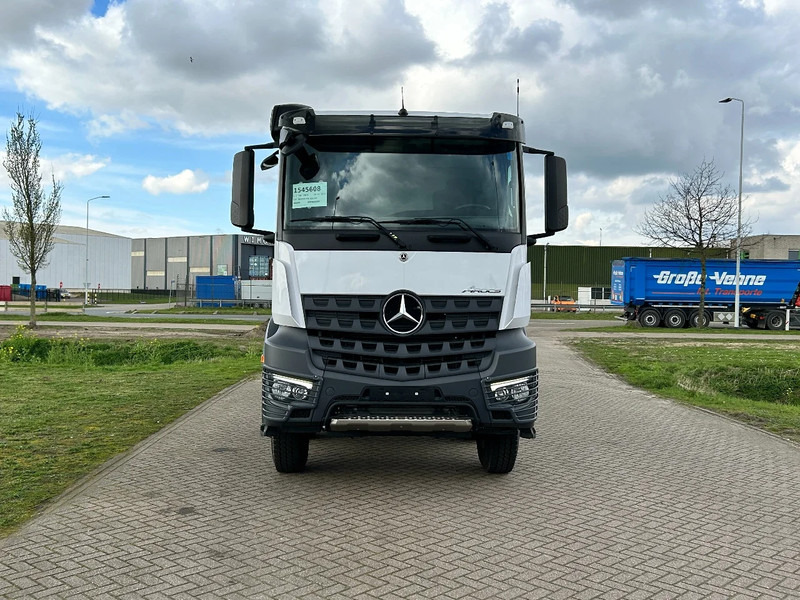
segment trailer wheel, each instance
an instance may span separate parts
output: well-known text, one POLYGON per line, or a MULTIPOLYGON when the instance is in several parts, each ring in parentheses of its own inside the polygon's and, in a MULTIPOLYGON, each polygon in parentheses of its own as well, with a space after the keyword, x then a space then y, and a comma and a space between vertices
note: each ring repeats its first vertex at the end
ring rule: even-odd
POLYGON ((767 314, 766 321, 766 328, 770 330, 785 330, 785 316, 783 312, 777 311, 772 311, 767 314))
POLYGON ((641 326, 649 328, 654 328, 659 326, 661 322, 661 315, 657 310, 650 308, 644 310, 639 313, 638 320, 641 326))
POLYGON ((477 449, 480 462, 483 467, 488 473, 499 474, 505 474, 511 472, 514 467, 518 452, 519 440, 519 431, 508 434, 483 436, 477 439, 477 449))
POLYGON ((309 436, 295 433, 279 433, 271 438, 271 447, 273 460, 275 468, 278 472, 285 473, 295 473, 302 472, 305 468, 307 462, 309 446, 309 436))
POLYGON ((664 321, 666 327, 671 328, 679 329, 684 327, 686 323, 686 316, 683 310, 679 309, 671 309, 665 314, 664 321))
POLYGON ((707 310, 702 312, 698 311, 694 311, 691 315, 689 321, 690 326, 694 328, 701 327, 699 328, 704 328, 708 327, 711 320, 711 317, 707 310))

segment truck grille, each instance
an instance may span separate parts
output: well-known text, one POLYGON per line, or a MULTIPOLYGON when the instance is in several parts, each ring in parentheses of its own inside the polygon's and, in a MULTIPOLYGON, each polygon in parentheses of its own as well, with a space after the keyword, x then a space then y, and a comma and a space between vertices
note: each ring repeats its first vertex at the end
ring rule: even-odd
POLYGON ((381 309, 385 296, 303 296, 303 304, 312 360, 318 368, 336 372, 398 380, 408 380, 455 375, 486 369, 494 351, 502 302, 501 297, 422 297, 426 317, 418 332, 408 336, 400 336, 390 333, 381 323, 381 309))

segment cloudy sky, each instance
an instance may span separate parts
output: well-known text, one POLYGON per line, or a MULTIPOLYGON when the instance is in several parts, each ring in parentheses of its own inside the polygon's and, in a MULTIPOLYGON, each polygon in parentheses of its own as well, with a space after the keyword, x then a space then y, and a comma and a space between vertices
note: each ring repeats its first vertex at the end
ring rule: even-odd
MULTIPOLYGON (((614 245, 644 242, 630 229, 654 200, 668 191, 669 180, 693 170, 702 160, 713 160, 734 190, 738 184, 741 103, 718 104, 730 95, 745 101, 744 217, 755 220, 754 233, 800 234, 800 4, 793 0, 195 0, 5 0, 0 3, 0 121, 7 132, 18 110, 38 117, 45 179, 51 171, 64 183, 62 224, 85 226, 87 198, 109 195, 90 204, 90 227, 132 237, 236 232, 229 222, 231 156, 245 145, 267 141, 269 111, 275 103, 300 102, 321 110, 397 110, 402 85, 409 110, 483 113, 516 111, 516 78, 521 80, 519 107, 530 145, 554 150, 568 160, 571 221, 569 229, 548 240, 556 244, 614 245)), ((271 229, 274 222, 274 199, 265 197, 256 224, 271 229)), ((11 203, 4 170, 0 172, 0 207, 11 203)), ((260 189, 272 197, 269 181, 260 189)))

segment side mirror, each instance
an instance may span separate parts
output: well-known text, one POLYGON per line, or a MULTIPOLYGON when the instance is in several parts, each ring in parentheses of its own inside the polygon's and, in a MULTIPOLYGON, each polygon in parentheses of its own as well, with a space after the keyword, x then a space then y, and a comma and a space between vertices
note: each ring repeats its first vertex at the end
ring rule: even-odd
POLYGON ((544 217, 545 233, 527 235, 527 246, 535 245, 538 238, 551 236, 568 227, 569 217, 567 187, 567 177, 566 162, 564 158, 556 156, 550 151, 523 146, 522 151, 527 154, 537 154, 544 155, 544 217))
POLYGON ((251 229, 254 224, 254 158, 255 154, 253 150, 244 150, 234 154, 232 180, 232 194, 230 210, 230 220, 233 225, 242 229, 251 229))
POLYGON ((567 193, 567 177, 566 162, 564 158, 552 155, 545 155, 544 181, 545 189, 545 231, 548 236, 568 228, 569 216, 567 193))
POLYGON ((260 168, 263 172, 277 165, 279 161, 278 158, 278 150, 267 157, 261 162, 260 168))

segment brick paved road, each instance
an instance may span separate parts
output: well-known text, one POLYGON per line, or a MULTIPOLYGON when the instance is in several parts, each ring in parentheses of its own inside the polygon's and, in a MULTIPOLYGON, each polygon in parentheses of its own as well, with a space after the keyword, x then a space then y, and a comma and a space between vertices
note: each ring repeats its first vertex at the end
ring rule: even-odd
POLYGON ((539 339, 544 394, 537 441, 523 441, 517 468, 508 476, 487 476, 480 469, 473 443, 412 438, 398 439, 324 440, 312 442, 308 473, 297 476, 274 473, 266 440, 258 436, 258 383, 245 383, 210 401, 183 420, 115 462, 18 533, 0 543, 0 598, 419 598, 800 598, 800 449, 732 422, 643 394, 585 365, 549 334, 539 339))

